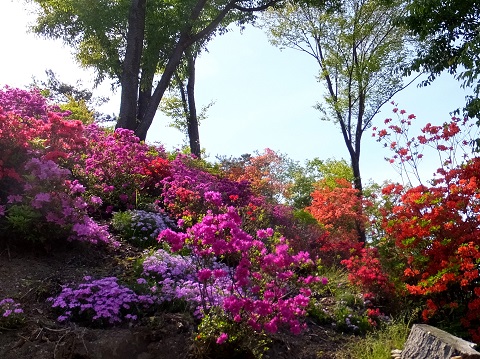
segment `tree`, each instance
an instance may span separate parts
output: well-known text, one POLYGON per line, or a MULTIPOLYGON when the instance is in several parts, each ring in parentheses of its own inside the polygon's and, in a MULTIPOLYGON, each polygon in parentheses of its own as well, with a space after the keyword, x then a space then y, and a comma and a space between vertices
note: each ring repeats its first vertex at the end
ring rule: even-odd
POLYGON ((311 206, 312 202, 312 194, 317 186, 321 180, 323 185, 332 189, 338 186, 337 180, 342 179, 352 183, 354 179, 351 167, 345 160, 337 160, 333 159, 321 160, 318 158, 313 158, 315 159, 306 161, 305 166, 296 165, 291 168, 290 172, 291 182, 287 188, 287 197, 288 203, 298 210, 302 210, 306 207, 311 206))
POLYGON ((403 12, 402 1, 398 0, 391 1, 387 4, 380 0, 345 0, 339 9, 329 9, 324 6, 300 4, 289 1, 285 7, 267 12, 263 26, 268 30, 271 43, 282 48, 291 48, 302 51, 314 58, 319 66, 319 80, 325 84, 326 92, 324 96, 325 105, 317 104, 317 108, 323 113, 325 120, 331 120, 338 124, 349 153, 354 177, 355 187, 360 195, 363 189, 360 168, 361 139, 364 132, 371 127, 373 119, 383 105, 395 94, 407 86, 403 84, 401 73, 396 71, 406 65, 405 34, 403 30, 395 25, 394 20, 399 12, 403 12))
POLYGON ((107 97, 94 97, 92 92, 88 89, 83 87, 82 81, 78 80, 75 85, 66 83, 59 80, 53 70, 50 69, 45 71, 47 78, 46 80, 39 80, 34 77, 31 87, 39 89, 43 95, 59 106, 61 110, 71 112, 69 118, 79 120, 86 124, 92 123, 93 121, 102 122, 106 122, 114 120, 112 116, 95 111, 95 106, 99 106, 108 101, 107 97))
POLYGON ((480 39, 478 35, 478 30, 480 23, 480 2, 476 0, 452 0, 447 2, 439 0, 411 0, 407 7, 407 12, 401 21, 412 33, 418 37, 420 44, 417 49, 417 54, 409 70, 429 72, 427 80, 423 81, 422 85, 428 85, 439 75, 445 71, 456 76, 458 80, 463 81, 462 87, 473 87, 474 95, 467 98, 466 111, 470 117, 479 116, 480 112, 480 103, 479 94, 480 90, 478 58, 480 51, 480 39))
POLYGON ((276 152, 266 147, 263 153, 255 152, 253 157, 251 154, 245 154, 238 158, 218 158, 220 162, 219 165, 226 178, 237 182, 241 182, 245 181, 249 183, 251 189, 257 194, 264 197, 272 203, 279 203, 285 200, 286 189, 291 181, 291 171, 296 167, 296 163, 285 155, 276 152))
POLYGON ((201 150, 199 132, 199 125, 206 117, 206 112, 214 103, 213 101, 201 109, 200 113, 197 112, 195 97, 195 65, 197 54, 190 50, 186 54, 183 66, 179 66, 174 75, 170 90, 170 95, 163 97, 159 108, 168 116, 173 119, 170 126, 176 128, 187 135, 189 142, 190 152, 201 159, 201 150))
POLYGON ((235 21, 242 24, 253 19, 255 12, 264 10, 282 0, 224 0, 212 2, 205 0, 177 0, 173 1, 155 0, 119 0, 115 1, 97 0, 94 11, 89 0, 32 0, 40 6, 40 10, 36 25, 33 29, 36 33, 55 38, 59 38, 75 48, 77 58, 82 65, 94 67, 98 75, 97 80, 101 82, 106 76, 121 85, 121 104, 117 127, 132 129, 141 140, 145 139, 161 100, 169 86, 172 78, 186 51, 194 44, 200 41, 205 44, 216 34, 226 30, 226 26, 235 21))

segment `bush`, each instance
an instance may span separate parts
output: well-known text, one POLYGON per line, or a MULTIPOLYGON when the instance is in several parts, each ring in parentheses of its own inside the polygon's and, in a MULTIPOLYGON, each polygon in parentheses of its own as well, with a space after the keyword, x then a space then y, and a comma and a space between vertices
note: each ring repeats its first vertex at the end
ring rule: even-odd
POLYGON ((55 297, 48 298, 47 301, 52 302, 52 308, 56 308, 63 313, 57 317, 58 322, 73 321, 83 323, 89 325, 96 325, 102 327, 121 323, 125 321, 136 321, 142 310, 146 310, 156 302, 153 297, 149 295, 138 295, 127 287, 118 284, 118 279, 114 277, 108 277, 96 280, 88 276, 84 278, 84 282, 73 288, 67 286, 63 286, 61 293, 55 297))
POLYGON ((175 228, 175 223, 164 213, 149 212, 142 210, 130 210, 123 212, 115 212, 112 218, 111 223, 112 227, 119 233, 124 240, 144 248, 157 244, 157 238, 160 232, 168 228, 175 228))

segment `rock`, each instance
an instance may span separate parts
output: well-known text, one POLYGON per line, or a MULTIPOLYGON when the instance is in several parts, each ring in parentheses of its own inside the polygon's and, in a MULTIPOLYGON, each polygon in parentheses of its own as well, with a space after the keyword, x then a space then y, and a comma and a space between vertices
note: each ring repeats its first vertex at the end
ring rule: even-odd
POLYGON ((459 357, 463 359, 469 359, 480 358, 480 353, 473 349, 474 344, 452 335, 444 331, 432 326, 424 324, 415 324, 412 328, 404 348, 401 355, 401 359, 452 359, 452 357, 459 357))
POLYGON ((392 358, 397 359, 397 358, 401 358, 401 356, 402 350, 397 349, 393 349, 391 352, 391 354, 392 358))

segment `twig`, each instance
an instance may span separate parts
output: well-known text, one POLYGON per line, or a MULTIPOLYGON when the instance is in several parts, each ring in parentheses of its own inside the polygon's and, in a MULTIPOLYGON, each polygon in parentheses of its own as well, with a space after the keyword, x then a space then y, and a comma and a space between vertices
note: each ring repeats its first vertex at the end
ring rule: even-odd
POLYGON ((62 342, 63 338, 69 334, 69 332, 66 332, 68 333, 63 334, 56 343, 54 348, 53 357, 55 359, 56 359, 56 354, 58 345, 62 342))

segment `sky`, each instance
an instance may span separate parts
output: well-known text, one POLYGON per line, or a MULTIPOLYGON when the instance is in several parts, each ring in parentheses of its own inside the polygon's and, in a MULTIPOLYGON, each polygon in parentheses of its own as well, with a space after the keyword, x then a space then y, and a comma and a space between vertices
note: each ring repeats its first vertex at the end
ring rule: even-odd
MULTIPOLYGON (((312 107, 322 98, 323 85, 316 80, 318 66, 313 58, 301 52, 289 49, 282 50, 270 45, 264 31, 248 26, 241 34, 237 27, 225 35, 216 38, 209 44, 208 51, 197 60, 196 73, 196 91, 197 109, 215 100, 215 103, 208 111, 208 117, 200 126, 200 142, 209 160, 215 160, 216 156, 236 157, 269 148, 303 164, 305 160, 316 158, 325 159, 332 158, 350 160, 340 131, 333 123, 320 120, 320 113, 312 107)), ((81 80, 85 87, 92 86, 94 73, 90 70, 80 68, 72 55, 73 49, 59 41, 41 38, 28 31, 28 27, 36 20, 31 7, 18 0, 0 0, 0 87, 7 86, 25 88, 32 82, 32 78, 45 79, 45 70, 52 69, 61 81, 71 83, 81 80)), ((467 92, 460 88, 460 84, 449 75, 442 75, 431 86, 419 88, 415 83, 391 99, 398 103, 400 108, 416 115, 417 129, 428 122, 439 124, 449 119, 451 111, 464 105, 467 92)), ((391 156, 391 152, 371 137, 371 132, 367 131, 362 139, 361 170, 364 184, 371 180, 381 184, 384 180, 399 180, 399 176, 383 158, 391 156)), ((168 127, 169 119, 160 114, 156 116, 147 136, 147 142, 161 142, 168 151, 181 147, 185 137, 178 130, 168 127)), ((120 92, 110 93, 110 83, 106 82, 92 91, 97 95, 107 95, 112 100, 100 109, 107 113, 118 113, 120 92)), ((374 119, 373 125, 381 127, 385 118, 392 117, 392 107, 388 102, 374 119)), ((427 180, 439 164, 430 156, 422 164, 427 180)))

